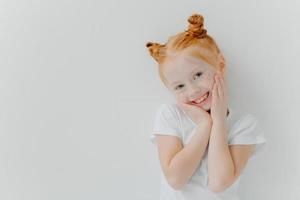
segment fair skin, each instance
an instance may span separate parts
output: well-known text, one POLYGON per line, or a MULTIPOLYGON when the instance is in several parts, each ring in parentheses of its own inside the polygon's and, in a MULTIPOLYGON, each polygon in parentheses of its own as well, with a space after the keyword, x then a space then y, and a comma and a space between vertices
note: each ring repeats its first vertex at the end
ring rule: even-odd
MULTIPOLYGON (((191 56, 186 51, 169 58, 163 65, 163 71, 166 81, 166 86, 174 96, 181 107, 197 125, 205 126, 209 133, 208 165, 209 186, 212 191, 217 192, 221 192, 234 183, 244 169, 253 149, 253 145, 228 145, 227 138, 228 128, 226 122, 228 103, 228 94, 227 85, 224 76, 226 67, 223 55, 219 54, 216 61, 218 67, 214 67, 202 60, 191 56), (200 98, 209 91, 209 97, 201 103, 196 103, 195 100, 200 98)), ((172 139, 174 141, 179 139, 171 138, 172 136, 166 136, 163 141, 167 142, 167 138, 169 137, 169 146, 172 139)), ((163 139, 159 140, 160 147, 162 150, 163 139)), ((173 156, 180 151, 178 148, 173 152, 173 156)))

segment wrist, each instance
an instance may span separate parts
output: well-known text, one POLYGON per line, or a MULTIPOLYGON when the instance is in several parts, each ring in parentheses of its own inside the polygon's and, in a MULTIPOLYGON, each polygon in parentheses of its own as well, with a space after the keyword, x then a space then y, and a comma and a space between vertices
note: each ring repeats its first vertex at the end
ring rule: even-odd
POLYGON ((208 120, 208 121, 197 124, 197 129, 201 130, 201 132, 207 132, 209 135, 213 124, 211 120, 208 120))
POLYGON ((197 122, 197 126, 207 126, 205 127, 210 126, 211 126, 213 122, 211 118, 209 119, 207 119, 202 121, 198 123, 197 122))
POLYGON ((221 124, 226 120, 224 120, 220 118, 217 118, 213 120, 213 124, 221 124))
POLYGON ((226 128, 227 127, 227 123, 226 122, 224 118, 224 120, 220 119, 218 120, 214 120, 213 123, 214 128, 215 127, 219 127, 224 128, 225 127, 226 128))

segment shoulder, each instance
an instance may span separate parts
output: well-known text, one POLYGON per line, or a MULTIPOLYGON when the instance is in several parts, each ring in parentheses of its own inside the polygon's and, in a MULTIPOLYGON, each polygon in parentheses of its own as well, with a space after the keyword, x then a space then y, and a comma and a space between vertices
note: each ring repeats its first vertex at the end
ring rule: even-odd
POLYGON ((242 136, 241 135, 249 137, 253 137, 262 133, 262 130, 256 116, 252 113, 245 113, 237 112, 239 113, 235 113, 235 114, 233 117, 232 125, 230 129, 230 137, 233 137, 238 135, 242 136))
POLYGON ((232 115, 231 116, 231 122, 233 126, 234 127, 236 128, 237 127, 250 125, 254 123, 257 123, 257 117, 252 113, 248 113, 239 111, 235 111, 237 110, 231 108, 232 115))
POLYGON ((257 117, 252 113, 239 113, 235 115, 235 123, 233 123, 233 126, 231 130, 230 129, 229 141, 228 141, 230 145, 235 144, 255 144, 255 147, 253 155, 260 151, 261 151, 262 147, 266 145, 266 140, 263 128, 261 126, 258 121, 257 117))
POLYGON ((259 122, 258 121, 255 115, 251 113, 241 113, 240 112, 239 117, 236 123, 236 126, 241 127, 248 127, 254 125, 255 125, 259 122))
POLYGON ((176 120, 177 121, 179 120, 181 116, 179 115, 181 115, 180 110, 179 105, 175 103, 163 103, 159 105, 157 109, 157 115, 163 116, 167 118, 172 118, 176 120))
POLYGON ((158 106, 158 110, 175 110, 177 108, 177 104, 175 103, 163 103, 158 106))
POLYGON ((175 103, 163 103, 159 105, 157 109, 158 112, 164 112, 176 115, 178 111, 178 105, 175 103))

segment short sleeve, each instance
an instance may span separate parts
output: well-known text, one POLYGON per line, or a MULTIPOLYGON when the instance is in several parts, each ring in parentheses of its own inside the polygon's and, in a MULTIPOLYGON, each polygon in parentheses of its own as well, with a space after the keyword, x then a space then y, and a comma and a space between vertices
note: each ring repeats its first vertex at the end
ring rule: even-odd
POLYGON ((158 109, 155 116, 154 120, 153 129, 150 136, 150 140, 153 144, 155 143, 155 139, 157 135, 168 135, 175 136, 181 139, 182 139, 181 131, 180 131, 178 119, 175 109, 172 105, 168 104, 162 104, 158 109))
POLYGON ((267 143, 265 137, 264 133, 256 118, 251 114, 248 114, 244 116, 237 122, 236 126, 233 127, 232 134, 229 140, 229 145, 240 144, 255 144, 255 147, 251 157, 255 156, 265 148, 267 143))

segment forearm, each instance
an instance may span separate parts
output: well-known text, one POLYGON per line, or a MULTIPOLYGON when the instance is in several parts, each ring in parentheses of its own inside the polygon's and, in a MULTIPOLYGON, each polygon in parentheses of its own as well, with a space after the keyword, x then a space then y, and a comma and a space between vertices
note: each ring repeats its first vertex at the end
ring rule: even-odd
POLYGON ((209 141, 208 160, 208 167, 209 185, 213 187, 215 186, 217 187, 222 184, 231 177, 233 176, 234 172, 234 166, 232 158, 229 149, 227 139, 227 125, 225 121, 223 122, 224 121, 221 122, 213 123, 210 137, 209 141))
POLYGON ((175 187, 179 188, 185 185, 193 174, 202 159, 206 149, 209 140, 211 128, 210 124, 206 124, 202 126, 198 126, 195 130, 195 132, 188 144, 179 152, 174 156, 170 163, 170 169, 173 179, 177 186, 175 187))

